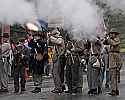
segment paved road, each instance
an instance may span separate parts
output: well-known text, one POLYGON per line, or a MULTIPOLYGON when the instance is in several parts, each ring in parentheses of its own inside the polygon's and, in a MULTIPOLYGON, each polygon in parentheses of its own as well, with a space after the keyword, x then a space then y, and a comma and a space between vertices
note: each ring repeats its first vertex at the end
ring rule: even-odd
POLYGON ((0 94, 0 100, 125 100, 125 66, 122 70, 121 75, 121 83, 119 87, 120 87, 120 96, 116 97, 111 97, 105 94, 105 93, 101 95, 97 96, 91 97, 87 95, 87 83, 85 74, 84 76, 84 82, 83 87, 84 85, 83 94, 81 95, 69 95, 64 93, 60 95, 51 93, 50 91, 52 90, 54 86, 52 78, 45 78, 43 82, 43 85, 42 92, 37 94, 32 94, 30 91, 34 88, 33 83, 34 82, 27 82, 27 91, 23 94, 14 94, 13 91, 14 91, 13 89, 13 85, 11 82, 9 85, 9 93, 5 94, 0 94))

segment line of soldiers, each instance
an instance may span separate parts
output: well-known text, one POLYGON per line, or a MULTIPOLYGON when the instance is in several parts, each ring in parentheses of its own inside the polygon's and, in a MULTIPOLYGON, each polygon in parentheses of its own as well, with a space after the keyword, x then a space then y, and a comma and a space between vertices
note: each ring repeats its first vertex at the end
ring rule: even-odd
MULTIPOLYGON (((88 90, 89 88, 88 94, 91 95, 96 95, 102 93, 102 87, 104 78, 104 74, 106 70, 106 87, 110 87, 111 85, 111 91, 109 95, 115 96, 119 95, 118 83, 120 80, 120 73, 119 73, 121 68, 120 53, 120 46, 119 48, 120 43, 119 34, 116 30, 112 29, 102 42, 102 40, 98 36, 97 38, 90 41, 91 40, 84 40, 86 39, 80 40, 70 39, 66 44, 64 40, 64 39, 60 34, 59 30, 55 30, 51 33, 48 33, 48 40, 52 42, 54 46, 53 65, 52 71, 52 75, 54 80, 55 88, 51 91, 54 93, 60 93, 64 92, 65 89, 65 83, 64 76, 66 76, 66 83, 68 87, 68 91, 65 91, 67 93, 82 93, 83 85, 83 70, 84 72, 87 67, 87 72, 88 90), (66 66, 66 75, 64 70, 65 69, 66 66)), ((46 53, 44 52, 45 48, 47 45, 43 39, 41 39, 41 35, 40 34, 33 37, 28 44, 29 47, 31 52, 29 54, 26 49, 23 41, 21 41, 19 45, 15 47, 13 51, 14 57, 14 83, 15 93, 19 93, 19 75, 21 78, 21 92, 25 92, 25 82, 26 84, 25 75, 25 67, 28 66, 28 62, 27 62, 30 56, 31 61, 30 61, 33 68, 33 79, 35 87, 35 89, 31 92, 36 93, 41 92, 42 84, 42 77, 44 73, 44 68, 45 60, 49 58, 48 57, 46 53)), ((2 51, 6 51, 10 50, 10 46, 7 46, 7 50, 3 50, 4 48, 4 44, 2 43, 1 47, 0 52, 2 55, 0 59, 0 66, 6 66, 6 67, 0 67, 0 80, 1 92, 5 92, 4 91, 8 92, 7 82, 8 78, 8 74, 5 72, 7 67, 7 66, 5 62, 6 62, 8 56, 2 51), (4 59, 4 64, 3 61, 3 57, 4 59)))
POLYGON ((25 89, 26 78, 25 80, 25 68, 29 67, 28 66, 28 62, 29 56, 28 50, 25 46, 24 44, 25 40, 26 39, 21 39, 18 44, 16 44, 12 41, 9 41, 9 35, 5 34, 2 38, 3 39, 1 44, 0 47, 0 52, 1 50, 0 55, 0 87, 1 85, 0 93, 3 92, 1 93, 6 92, 8 92, 8 87, 9 77, 12 77, 13 75, 14 81, 14 89, 15 89, 14 93, 18 93, 20 89, 19 80, 21 79, 20 83, 21 85, 21 92, 27 91, 25 89))
POLYGON ((18 45, 16 42, 16 44, 12 41, 11 40, 11 44, 9 40, 8 41, 9 36, 5 35, 7 36, 2 36, 2 43, 0 45, 0 85, 1 87, 0 92, 5 93, 3 92, 8 92, 8 85, 9 77, 7 76, 13 76, 14 80, 14 93, 19 93, 21 89, 21 93, 22 93, 27 90, 26 89, 25 87, 26 85, 26 73, 27 75, 26 69, 28 69, 30 64, 31 66, 32 64, 32 72, 35 89, 32 91, 30 92, 36 93, 41 92, 42 80, 42 76, 44 72, 44 60, 45 62, 47 58, 48 60, 46 53, 44 52, 45 46, 47 46, 44 41, 40 38, 40 36, 35 35, 29 42, 27 38, 27 44, 26 42, 26 38, 22 38, 20 39, 18 45), (10 58, 10 51, 12 51, 13 61, 13 62, 11 66, 9 60, 10 58), (11 70, 9 72, 9 69, 13 69, 11 70))
POLYGON ((61 38, 58 32, 54 32, 56 33, 50 37, 51 43, 52 41, 55 45, 55 57, 53 67, 53 76, 55 85, 55 89, 51 92, 56 93, 61 93, 63 92, 65 88, 64 83, 64 76, 62 78, 61 75, 64 75, 64 70, 64 66, 66 66, 66 83, 68 87, 68 91, 64 91, 67 93, 82 93, 83 83, 83 71, 87 66, 87 70, 88 90, 89 88, 88 94, 91 95, 96 95, 102 93, 102 87, 104 78, 104 74, 106 70, 106 85, 105 83, 106 88, 109 88, 111 85, 111 92, 107 94, 114 96, 120 95, 119 94, 118 83, 120 80, 120 71, 121 67, 120 54, 120 45, 119 32, 116 31, 118 30, 112 29, 109 33, 107 37, 105 39, 101 40, 100 37, 97 37, 97 39, 91 40, 76 40, 74 39, 67 42, 67 45, 64 45, 64 41, 62 37, 61 38), (62 61, 62 56, 66 55, 63 57, 64 61, 63 59, 62 61), (65 48, 65 52, 64 50, 65 48))

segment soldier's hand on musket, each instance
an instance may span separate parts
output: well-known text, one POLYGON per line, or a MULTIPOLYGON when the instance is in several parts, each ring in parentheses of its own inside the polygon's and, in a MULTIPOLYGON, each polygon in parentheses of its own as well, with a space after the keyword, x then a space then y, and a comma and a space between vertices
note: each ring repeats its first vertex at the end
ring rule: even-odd
POLYGON ((109 44, 109 40, 106 36, 103 41, 104 46, 105 45, 108 45, 109 44))
POLYGON ((73 48, 72 47, 71 52, 74 52, 75 50, 75 48, 73 48))
POLYGON ((22 59, 23 59, 25 55, 22 54, 22 59))
POLYGON ((69 54, 72 52, 69 50, 65 51, 69 54))
POLYGON ((48 36, 49 37, 53 36, 52 35, 49 31, 48 36))

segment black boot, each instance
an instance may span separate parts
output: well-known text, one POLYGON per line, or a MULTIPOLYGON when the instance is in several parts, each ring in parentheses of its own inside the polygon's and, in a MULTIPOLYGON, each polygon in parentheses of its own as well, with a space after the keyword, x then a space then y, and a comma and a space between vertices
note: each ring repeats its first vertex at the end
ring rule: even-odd
POLYGON ((102 90, 99 86, 98 89, 98 94, 102 94, 102 90))
POLYGON ((22 94, 27 90, 24 88, 22 89, 21 90, 21 94, 22 94))
POLYGON ((98 94, 97 89, 92 89, 92 93, 93 95, 97 95, 98 94))
POLYGON ((33 91, 30 92, 34 93, 38 93, 41 92, 41 88, 36 87, 33 91))
POLYGON ((25 82, 23 83, 21 83, 21 92, 22 92, 26 91, 25 86, 25 82))
POLYGON ((70 90, 64 92, 67 93, 72 94, 72 91, 70 90))
POLYGON ((68 89, 69 90, 64 92, 66 93, 72 94, 72 88, 68 88, 68 89))
POLYGON ((15 89, 14 93, 18 93, 19 91, 19 89, 15 89))
POLYGON ((14 93, 18 93, 19 91, 19 86, 14 86, 15 90, 14 89, 14 93))
POLYGON ((82 93, 82 87, 78 87, 80 88, 77 88, 77 93, 82 93))
POLYGON ((62 87, 62 91, 66 90, 66 88, 64 84, 62 87))
POLYGON ((119 95, 119 90, 116 90, 116 95, 119 95))
POLYGON ((20 90, 22 91, 26 91, 26 89, 24 88, 22 89, 20 90))
POLYGON ((73 93, 75 94, 78 93, 77 89, 73 89, 72 92, 73 93))
POLYGON ((108 89, 109 89, 109 85, 107 84, 105 84, 105 88, 108 89))
POLYGON ((91 95, 92 94, 92 90, 91 89, 88 91, 88 95, 91 95))
POLYGON ((56 94, 61 93, 64 91, 61 90, 55 89, 50 92, 54 93, 58 93, 56 94))
POLYGON ((8 93, 9 92, 8 89, 0 89, 0 93, 8 93))
MULTIPOLYGON (((117 94, 115 90, 113 90, 109 93, 108 94, 112 96, 117 96, 117 94)), ((118 92, 118 94, 119 94, 119 93, 118 92)))

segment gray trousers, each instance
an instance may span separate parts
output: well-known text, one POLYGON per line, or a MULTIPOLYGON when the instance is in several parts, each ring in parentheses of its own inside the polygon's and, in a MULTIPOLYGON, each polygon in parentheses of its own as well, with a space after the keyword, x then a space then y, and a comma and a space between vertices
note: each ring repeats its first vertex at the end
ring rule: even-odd
POLYGON ((37 74, 33 74, 33 78, 34 84, 35 87, 42 88, 42 73, 41 75, 37 74))
POLYGON ((110 75, 110 74, 108 70, 102 69, 101 68, 100 77, 100 87, 104 86, 103 85, 104 79, 106 76, 106 81, 105 85, 110 85, 110 80, 111 82, 110 75), (106 71, 106 75, 105 77, 105 73, 106 71))
POLYGON ((80 89, 84 88, 83 87, 83 68, 79 66, 75 66, 69 65, 71 66, 67 66, 66 69, 66 81, 68 88, 69 91, 76 90, 78 91, 76 92, 82 91, 80 89))
POLYGON ((60 74, 61 73, 61 69, 59 57, 56 62, 53 63, 53 67, 52 72, 53 77, 55 86, 55 89, 63 91, 62 90, 63 82, 62 84, 60 74))
POLYGON ((72 90, 75 91, 79 92, 80 94, 82 92, 83 84, 83 69, 80 65, 79 60, 77 57, 77 55, 74 60, 75 63, 72 65, 72 90))
MULTIPOLYGON (((77 91, 78 93, 82 93, 83 83, 83 67, 80 67, 79 65, 78 70, 78 75, 77 79, 78 77, 77 87, 77 91)), ((76 73, 76 75, 77 75, 77 74, 76 73)))
POLYGON ((93 68, 93 66, 88 66, 87 70, 87 74, 88 86, 89 90, 93 89, 97 89, 100 83, 99 82, 99 73, 100 69, 98 68, 93 68))
POLYGON ((20 88, 19 82, 19 78, 21 78, 20 82, 21 86, 21 90, 24 90, 25 88, 25 82, 26 84, 25 75, 25 67, 21 64, 17 64, 19 65, 15 66, 14 71, 14 85, 15 91, 19 91, 19 86, 20 88))
POLYGON ((72 91, 72 66, 70 65, 66 65, 66 83, 68 87, 68 90, 71 91, 72 91))
POLYGON ((9 66, 9 65, 7 61, 7 58, 5 58, 3 63, 2 59, 0 59, 0 83, 1 89, 8 89, 8 83, 9 77, 8 76, 8 72, 9 68, 8 70, 9 66))
POLYGON ((101 69, 100 73, 101 77, 100 75, 100 80, 101 84, 100 82, 100 87, 102 87, 105 76, 105 71, 106 73, 106 81, 105 85, 109 85, 110 83, 110 79, 109 68, 108 70, 109 66, 109 59, 108 54, 103 54, 102 59, 103 63, 102 61, 103 64, 101 64, 101 69))

